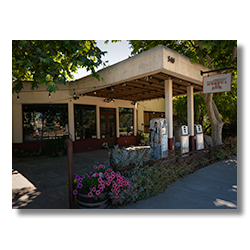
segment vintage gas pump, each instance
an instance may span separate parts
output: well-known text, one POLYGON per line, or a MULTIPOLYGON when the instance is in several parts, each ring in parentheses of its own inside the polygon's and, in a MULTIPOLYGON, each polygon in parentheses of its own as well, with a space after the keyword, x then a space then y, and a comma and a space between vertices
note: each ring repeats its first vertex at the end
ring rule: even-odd
POLYGON ((190 136, 188 132, 188 126, 184 125, 182 126, 181 127, 181 138, 180 143, 181 151, 182 155, 184 153, 188 153, 189 151, 189 136, 190 136))
POLYGON ((168 131, 167 120, 163 118, 155 118, 150 120, 150 146, 151 154, 152 158, 157 159, 163 158, 168 156, 168 131))
POLYGON ((204 149, 204 139, 202 127, 201 125, 196 125, 196 131, 195 129, 196 133, 196 150, 199 150, 204 149))

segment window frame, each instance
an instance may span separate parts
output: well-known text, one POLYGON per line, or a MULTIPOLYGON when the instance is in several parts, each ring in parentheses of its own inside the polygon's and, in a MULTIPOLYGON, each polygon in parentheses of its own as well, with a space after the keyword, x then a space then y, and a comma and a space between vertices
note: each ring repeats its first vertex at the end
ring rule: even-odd
MULTIPOLYGON (((48 103, 23 103, 22 106, 22 136, 23 142, 27 143, 25 142, 45 141, 53 139, 53 138, 48 137, 48 139, 42 139, 46 136, 40 136, 40 139, 36 140, 25 140, 24 125, 24 113, 27 112, 24 107, 27 106, 35 106, 37 105, 42 106, 49 105, 47 106, 54 105, 64 105, 66 106, 67 114, 67 123, 65 125, 69 125, 69 121, 68 108, 68 103, 52 103, 54 104, 48 103)), ((60 137, 67 136, 69 135, 65 135, 59 136, 55 135, 55 138, 60 137)), ((65 127, 66 130, 66 126, 65 127)))
POLYGON ((135 135, 135 131, 134 122, 135 117, 133 116, 135 116, 134 113, 134 108, 129 107, 129 108, 122 107, 118 107, 119 125, 118 123, 119 127, 119 137, 130 137, 135 135), (132 125, 133 129, 131 132, 127 132, 127 135, 121 135, 120 132, 121 134, 120 129, 121 129, 120 126, 120 109, 131 109, 132 111, 132 125), (131 133, 132 132, 132 135, 128 135, 128 133, 131 133))
MULTIPOLYGON (((96 105, 86 104, 80 104, 74 103, 74 131, 75 141, 77 141, 89 139, 97 139, 97 107, 96 105), (82 110, 84 107, 93 107, 95 112, 95 138, 92 138, 93 135, 91 135, 91 138, 86 138, 82 139, 84 138, 77 139, 76 132, 76 124, 75 109, 78 105, 79 110, 81 110, 80 106, 81 108, 82 106, 82 110)), ((84 116, 81 116, 80 119, 80 121, 82 121, 82 117, 84 116)))

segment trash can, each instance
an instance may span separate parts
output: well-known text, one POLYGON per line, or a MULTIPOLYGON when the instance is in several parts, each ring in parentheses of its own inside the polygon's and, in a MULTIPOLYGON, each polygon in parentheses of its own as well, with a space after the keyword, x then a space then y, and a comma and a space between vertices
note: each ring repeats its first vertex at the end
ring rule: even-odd
POLYGON ((181 150, 180 150, 182 154, 184 153, 188 153, 189 151, 189 136, 190 136, 188 132, 188 126, 184 125, 182 126, 181 127, 181 138, 180 142, 181 140, 180 146, 181 150))
POLYGON ((199 150, 204 149, 204 137, 203 132, 202 125, 198 124, 197 126, 196 124, 196 131, 195 129, 196 135, 196 150, 199 150))
POLYGON ((167 120, 164 118, 155 118, 150 120, 150 146, 151 154, 152 158, 157 159, 164 158, 168 156, 168 131, 167 120))

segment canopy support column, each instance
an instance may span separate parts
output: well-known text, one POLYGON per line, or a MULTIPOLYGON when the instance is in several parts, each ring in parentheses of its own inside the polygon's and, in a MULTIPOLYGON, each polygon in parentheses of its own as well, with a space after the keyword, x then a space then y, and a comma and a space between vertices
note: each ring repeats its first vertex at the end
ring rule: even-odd
POLYGON ((187 89, 187 108, 188 124, 188 128, 190 135, 189 141, 190 147, 190 151, 194 151, 195 150, 194 137, 194 101, 193 90, 193 86, 188 86, 187 89))

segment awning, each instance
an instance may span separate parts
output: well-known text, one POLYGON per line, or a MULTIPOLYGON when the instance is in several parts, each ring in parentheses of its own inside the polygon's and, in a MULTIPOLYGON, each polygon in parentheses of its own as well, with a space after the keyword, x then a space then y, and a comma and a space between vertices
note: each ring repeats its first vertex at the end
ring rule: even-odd
POLYGON ((98 81, 97 79, 90 75, 76 80, 70 83, 70 87, 74 89, 69 93, 72 95, 74 94, 100 97, 108 100, 117 99, 128 100, 136 102, 140 101, 160 98, 164 98, 165 90, 164 91, 165 81, 166 80, 172 79, 173 96, 187 95, 187 86, 193 85, 194 93, 201 92, 202 90, 202 82, 203 78, 200 72, 209 70, 205 66, 195 63, 191 63, 189 58, 178 53, 162 45, 159 46, 144 52, 125 60, 101 70, 97 72, 102 80, 98 81))

